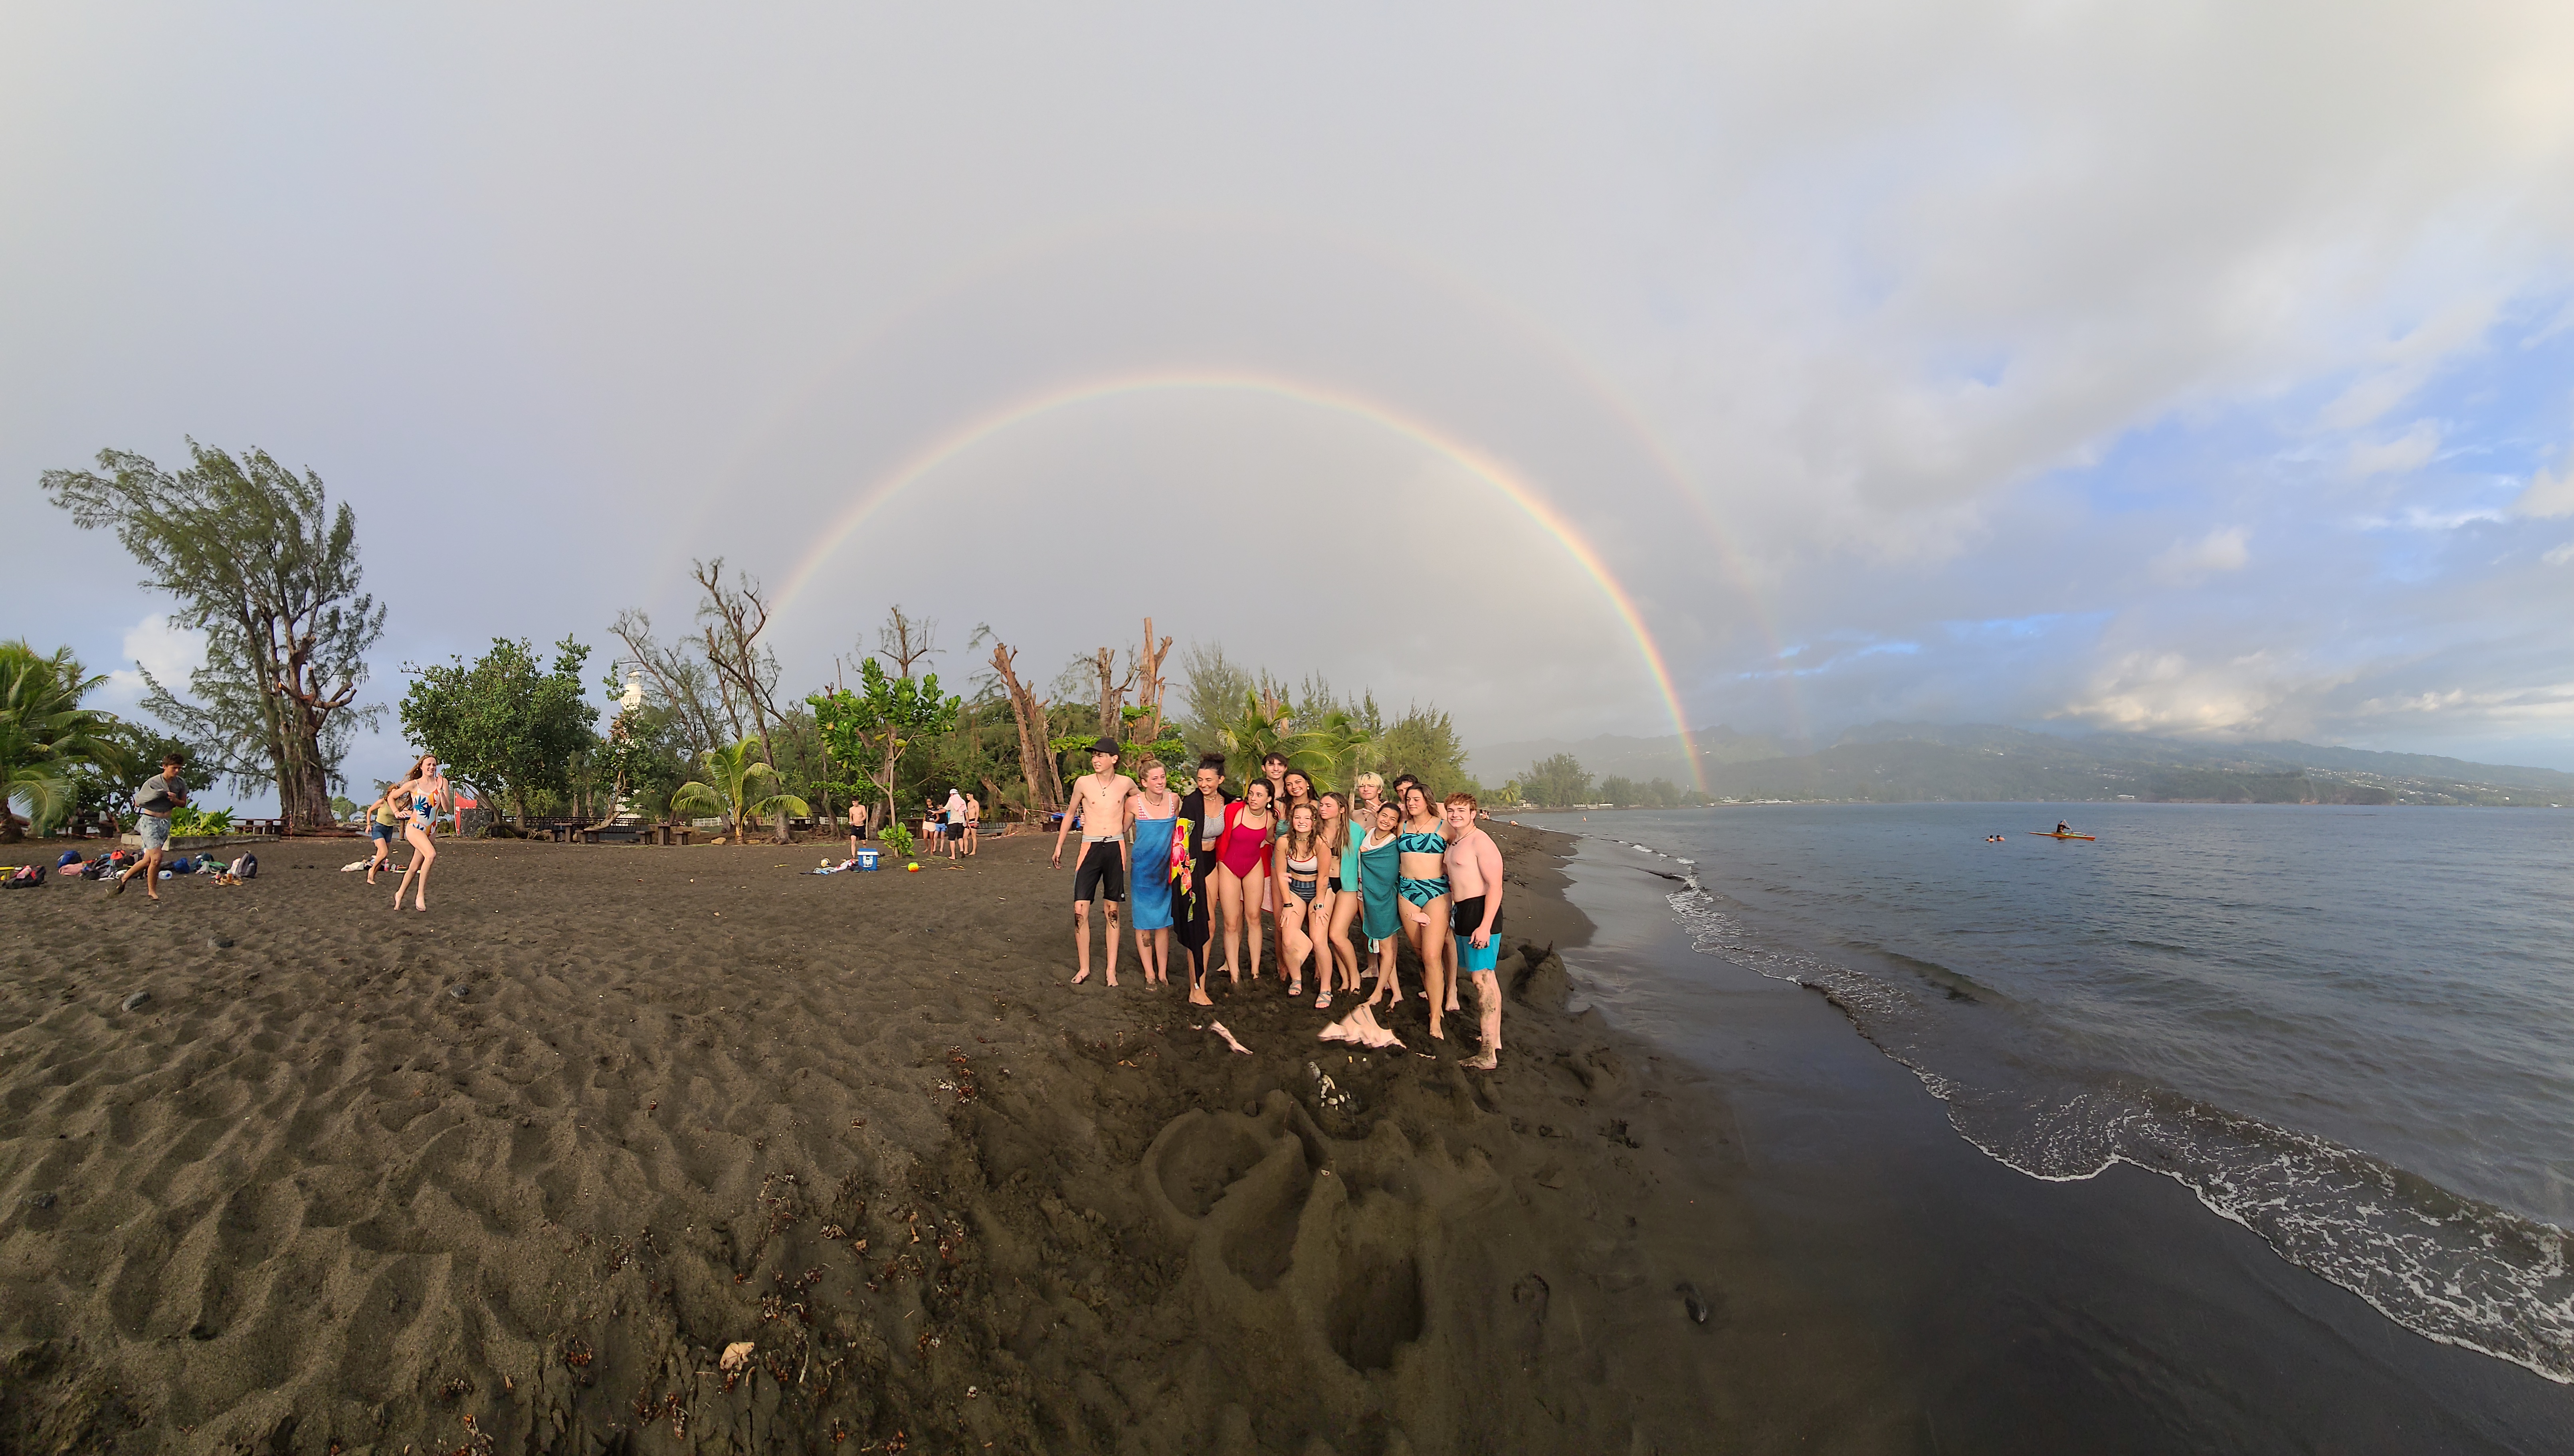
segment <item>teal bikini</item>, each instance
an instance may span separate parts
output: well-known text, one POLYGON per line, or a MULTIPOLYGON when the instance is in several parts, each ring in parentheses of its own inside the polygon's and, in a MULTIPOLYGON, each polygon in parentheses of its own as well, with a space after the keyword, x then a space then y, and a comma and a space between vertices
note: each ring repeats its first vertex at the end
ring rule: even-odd
MULTIPOLYGON (((1400 876, 1398 882, 1398 892, 1418 908, 1449 894, 1449 880, 1443 875, 1423 878, 1400 876)), ((1446 837, 1436 830, 1424 832, 1404 830, 1396 834, 1395 845, 1399 853, 1418 853, 1444 856, 1447 845, 1446 837)))

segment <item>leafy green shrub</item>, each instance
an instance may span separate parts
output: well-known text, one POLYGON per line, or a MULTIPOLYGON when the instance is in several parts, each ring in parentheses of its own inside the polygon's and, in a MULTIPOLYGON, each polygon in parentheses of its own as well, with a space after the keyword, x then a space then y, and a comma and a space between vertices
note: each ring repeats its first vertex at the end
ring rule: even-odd
POLYGON ((878 835, 879 840, 898 858, 908 859, 914 851, 915 838, 912 832, 898 820, 885 825, 878 835))
POLYGON ((171 815, 171 831, 174 837, 222 835, 231 831, 233 824, 233 811, 230 807, 206 812, 190 804, 175 806, 171 815))

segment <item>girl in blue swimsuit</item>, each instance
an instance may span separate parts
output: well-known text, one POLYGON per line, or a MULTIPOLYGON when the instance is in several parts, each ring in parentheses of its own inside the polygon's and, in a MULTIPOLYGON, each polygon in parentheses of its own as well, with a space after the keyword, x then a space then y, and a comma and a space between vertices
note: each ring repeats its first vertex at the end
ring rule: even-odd
POLYGON ((426 880, 437 854, 433 837, 434 814, 451 800, 449 783, 439 771, 438 755, 425 752, 417 762, 406 791, 411 795, 411 816, 406 827, 406 837, 414 852, 411 865, 405 870, 394 897, 394 907, 400 908, 405 889, 418 877, 415 909, 426 911, 426 880))

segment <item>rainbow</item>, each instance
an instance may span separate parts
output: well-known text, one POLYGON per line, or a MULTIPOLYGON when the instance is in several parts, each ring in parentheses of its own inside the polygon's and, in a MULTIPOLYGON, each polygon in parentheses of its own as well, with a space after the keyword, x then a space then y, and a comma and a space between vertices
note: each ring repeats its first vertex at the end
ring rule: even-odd
POLYGON ((1666 660, 1631 596, 1581 533, 1528 482, 1503 463, 1428 424, 1366 400, 1292 379, 1245 372, 1147 372, 1096 379, 1039 392, 991 410, 923 446, 873 485, 861 491, 817 533, 781 585, 770 609, 781 619, 843 543, 872 515, 904 490, 947 463, 1015 427, 1052 412, 1123 396, 1180 391, 1260 395, 1321 409, 1368 422, 1444 458, 1496 490, 1556 542, 1594 584, 1620 619, 1653 681, 1687 754, 1694 783, 1703 793, 1709 788, 1705 769, 1666 660))

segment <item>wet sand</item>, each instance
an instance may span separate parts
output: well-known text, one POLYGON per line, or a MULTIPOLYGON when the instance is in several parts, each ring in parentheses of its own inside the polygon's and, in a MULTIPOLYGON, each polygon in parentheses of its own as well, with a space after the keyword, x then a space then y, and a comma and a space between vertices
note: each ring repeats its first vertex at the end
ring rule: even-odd
POLYGON ((1513 873, 1503 1071, 1470 1073, 1472 1009, 1431 1042, 1415 996, 1388 1020, 1414 1050, 1365 1051, 1314 1039, 1327 1016, 1271 981, 1218 991, 1217 1015, 1253 1053, 1232 1053, 1172 989, 1069 981, 1068 882, 1035 839, 992 840, 964 867, 809 877, 818 848, 449 844, 425 915, 390 910, 391 888, 335 871, 356 846, 278 844, 251 885, 166 884, 161 905, 75 881, 0 899, 0 1450, 129 1452, 1151 1451, 1392 1453, 1922 1449, 1913 1404, 1850 1373, 1885 1364, 1889 1336, 1866 1320, 1820 1315, 1809 1275, 1771 1256, 1730 1111, 1709 1079, 1590 1014, 1567 1015, 1561 954, 1589 934, 1537 832, 1503 830, 1513 873))
POLYGON ((2127 1452, 2558 1453, 2574 1451, 2574 1389, 2473 1350, 2433 1342, 2393 1322, 2353 1294, 2282 1259, 2253 1231, 2213 1214, 2177 1181, 2119 1164, 2086 1181, 2040 1182, 1987 1157, 1958 1135, 1914 1074, 1878 1050, 1821 994, 1694 951, 1664 898, 1675 887, 1614 842, 1586 840, 1567 864, 1571 899, 1600 919, 1600 929, 1575 958, 1576 991, 1721 1087, 1740 1170, 1730 1183, 1768 1276, 1798 1283, 1808 1319, 1852 1331, 1844 1377, 1906 1415, 1917 1450, 1991 1453, 2127 1452))

